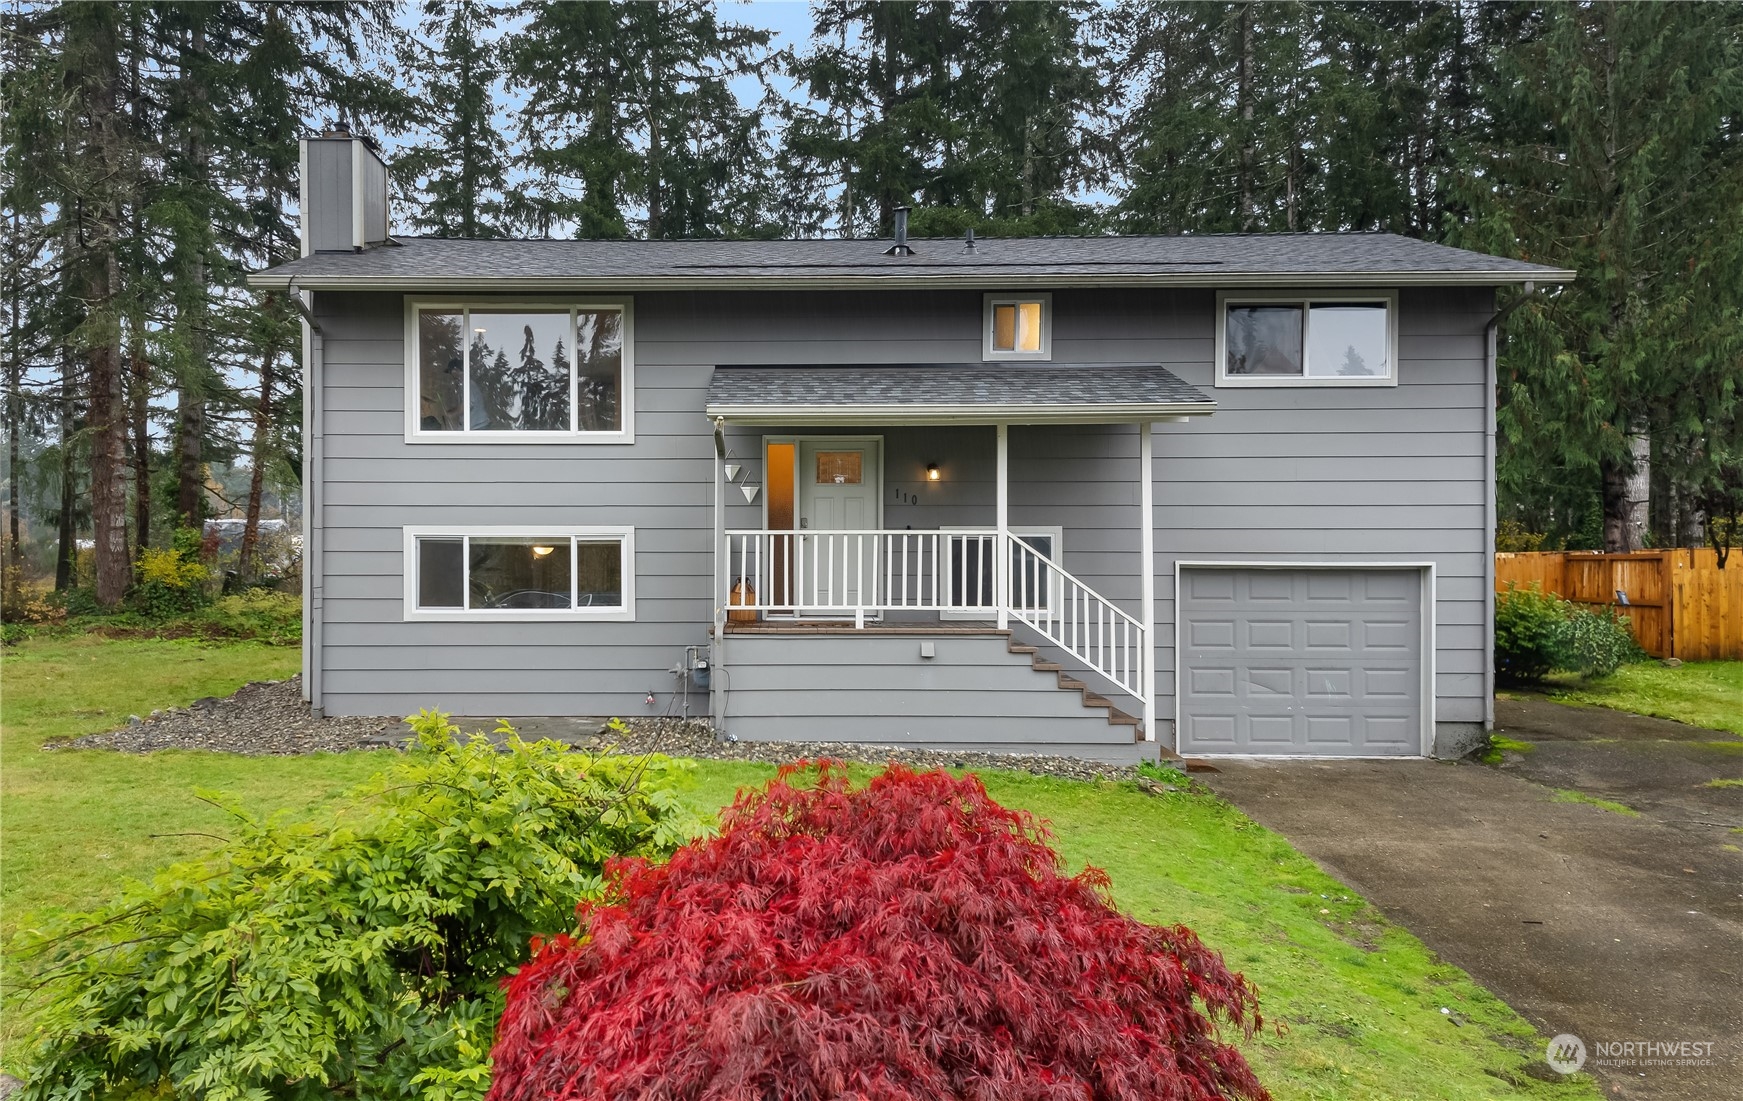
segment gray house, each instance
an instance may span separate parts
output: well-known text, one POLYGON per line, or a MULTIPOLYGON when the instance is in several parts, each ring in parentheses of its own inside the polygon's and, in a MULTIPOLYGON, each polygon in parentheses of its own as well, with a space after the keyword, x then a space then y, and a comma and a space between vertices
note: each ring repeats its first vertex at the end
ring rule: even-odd
POLYGON ((306 692, 328 714, 396 714, 431 705, 464 715, 646 715, 689 707, 738 739, 821 739, 1054 752, 1109 759, 1182 755, 1402 756, 1462 753, 1491 722, 1495 287, 1569 280, 1572 273, 1381 234, 980 239, 652 242, 443 240, 389 237, 385 169, 367 143, 340 134, 304 142, 303 257, 252 277, 254 285, 290 292, 306 307, 306 692))

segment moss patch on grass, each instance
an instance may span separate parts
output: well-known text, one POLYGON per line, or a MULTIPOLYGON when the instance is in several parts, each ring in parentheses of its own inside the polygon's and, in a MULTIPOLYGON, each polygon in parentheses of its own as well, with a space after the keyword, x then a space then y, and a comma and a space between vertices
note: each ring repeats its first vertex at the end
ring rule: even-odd
POLYGON ((1706 782, 1702 786, 1715 789, 1743 789, 1743 778, 1716 778, 1706 782))
POLYGON ((1476 754, 1479 761, 1490 766, 1503 764, 1505 753, 1510 752, 1524 754, 1532 752, 1534 748, 1533 744, 1495 733, 1491 733, 1476 754))
POLYGON ((1571 789, 1554 789, 1554 802, 1575 803, 1593 806, 1610 812, 1629 817, 1639 817, 1639 811, 1619 802, 1604 799, 1571 789))

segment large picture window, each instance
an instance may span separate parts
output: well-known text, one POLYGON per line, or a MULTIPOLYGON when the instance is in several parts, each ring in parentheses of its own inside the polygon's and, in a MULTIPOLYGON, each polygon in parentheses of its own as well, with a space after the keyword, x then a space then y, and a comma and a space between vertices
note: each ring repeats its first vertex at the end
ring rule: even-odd
POLYGON ((1358 385, 1395 385, 1395 296, 1388 293, 1341 296, 1219 296, 1219 326, 1217 336, 1217 384, 1221 386, 1358 385))
POLYGON ((408 438, 417 440, 522 439, 560 438, 626 440, 631 431, 631 345, 627 304, 543 304, 410 302, 408 332, 410 355, 408 438))
POLYGON ((633 530, 621 528, 478 528, 466 530, 405 529, 407 619, 487 618, 533 620, 553 618, 633 620, 633 530))

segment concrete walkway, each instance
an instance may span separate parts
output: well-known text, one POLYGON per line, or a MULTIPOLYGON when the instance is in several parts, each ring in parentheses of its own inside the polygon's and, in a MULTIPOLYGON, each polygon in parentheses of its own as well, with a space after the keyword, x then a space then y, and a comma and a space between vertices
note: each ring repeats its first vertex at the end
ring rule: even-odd
POLYGON ((1711 1065, 1606 1067, 1587 1062, 1610 1097, 1696 1101, 1743 1097, 1743 831, 1743 788, 1705 788, 1706 779, 1743 776, 1743 738, 1630 716, 1623 734, 1611 715, 1538 701, 1502 702, 1497 723, 1508 736, 1536 746, 1499 767, 1424 761, 1226 762, 1197 777, 1361 893, 1446 959, 1466 970, 1550 1035, 1566 1032, 1582 1037, 1594 1062, 1597 1042, 1674 1040, 1713 1044, 1711 1065), (1637 817, 1557 798, 1539 779, 1638 807, 1637 817))

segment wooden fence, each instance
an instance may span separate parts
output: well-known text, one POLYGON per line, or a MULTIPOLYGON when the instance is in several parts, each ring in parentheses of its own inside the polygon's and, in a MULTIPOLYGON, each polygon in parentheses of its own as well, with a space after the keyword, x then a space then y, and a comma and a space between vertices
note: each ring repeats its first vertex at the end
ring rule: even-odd
POLYGON ((1496 591, 1538 583, 1546 591, 1589 606, 1613 608, 1629 617, 1632 633, 1648 653, 1658 657, 1674 657, 1685 660, 1743 660, 1743 550, 1733 552, 1723 570, 1718 567, 1715 549, 1699 548, 1612 554, 1581 552, 1497 553, 1496 558, 1496 591))

